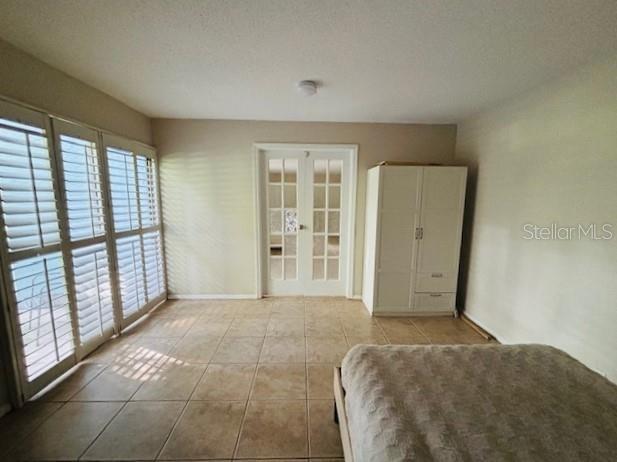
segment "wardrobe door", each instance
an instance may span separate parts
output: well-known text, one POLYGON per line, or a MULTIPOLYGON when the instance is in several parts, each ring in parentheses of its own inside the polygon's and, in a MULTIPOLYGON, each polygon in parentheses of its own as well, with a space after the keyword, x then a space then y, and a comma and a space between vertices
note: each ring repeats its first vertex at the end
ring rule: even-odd
POLYGON ((420 225, 422 229, 422 236, 419 241, 417 261, 417 274, 415 292, 455 292, 457 280, 462 221, 466 180, 466 167, 425 167, 422 194, 422 206, 420 216, 420 225))
POLYGON ((377 311, 388 312, 408 312, 411 308, 412 282, 416 242, 414 236, 419 219, 420 196, 422 181, 422 168, 409 166, 385 166, 382 173, 381 186, 378 246, 377 299, 377 311))

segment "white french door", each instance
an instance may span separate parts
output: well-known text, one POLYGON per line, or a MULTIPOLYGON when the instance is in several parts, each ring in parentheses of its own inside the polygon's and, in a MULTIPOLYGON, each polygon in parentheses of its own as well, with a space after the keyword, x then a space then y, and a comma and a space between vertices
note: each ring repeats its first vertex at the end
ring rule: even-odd
POLYGON ((262 221, 265 234, 262 265, 265 275, 265 292, 269 295, 345 295, 348 275, 347 255, 349 242, 352 160, 348 151, 334 149, 328 150, 274 149, 262 151, 260 156, 262 185, 262 221))

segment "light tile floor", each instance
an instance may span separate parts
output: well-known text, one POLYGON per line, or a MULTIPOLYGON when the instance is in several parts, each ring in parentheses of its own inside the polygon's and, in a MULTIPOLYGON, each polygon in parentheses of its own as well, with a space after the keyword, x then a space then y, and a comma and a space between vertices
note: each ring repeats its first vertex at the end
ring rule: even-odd
POLYGON ((371 318, 360 302, 334 298, 278 298, 250 301, 169 301, 119 338, 109 341, 74 369, 71 375, 24 408, 0 419, 0 460, 265 460, 343 460, 338 428, 333 422, 332 373, 350 347, 360 343, 388 344, 485 343, 484 339, 460 320, 451 318, 371 318))

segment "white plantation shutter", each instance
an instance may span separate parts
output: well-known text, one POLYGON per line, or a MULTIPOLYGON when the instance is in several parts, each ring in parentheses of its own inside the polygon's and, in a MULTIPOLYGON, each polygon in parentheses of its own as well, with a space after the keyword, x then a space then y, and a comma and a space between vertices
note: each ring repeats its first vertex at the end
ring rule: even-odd
POLYGON ((56 199, 51 172, 50 160, 45 129, 41 127, 15 122, 8 119, 0 119, 0 184, 2 207, 8 251, 13 252, 25 249, 39 248, 60 242, 56 199))
POLYGON ((11 274, 17 309, 18 323, 23 351, 23 361, 26 371, 26 378, 31 381, 37 378, 51 367, 57 364, 72 354, 74 350, 71 320, 62 256, 58 251, 47 255, 18 261, 11 265, 11 274))
POLYGON ((49 147, 48 118, 43 114, 0 101, 0 168, 1 248, 3 275, 7 286, 8 321, 13 327, 12 348, 16 358, 25 394, 31 394, 47 382, 47 376, 62 373, 70 362, 74 361, 75 345, 64 258, 61 249, 60 224, 55 166, 49 147))
POLYGON ((160 232, 156 231, 142 235, 143 245, 145 269, 147 296, 148 301, 153 300, 165 292, 164 280, 164 263, 162 259, 162 253, 160 236, 160 232))
POLYGON ((144 228, 155 226, 159 224, 158 197, 158 193, 156 185, 156 165, 154 160, 142 155, 137 155, 136 159, 138 182, 138 189, 140 209, 141 227, 144 228))
POLYGON ((137 192, 137 178, 135 168, 135 161, 133 153, 116 147, 107 147, 107 161, 112 204, 112 210, 115 232, 139 229, 139 218, 137 192))
POLYGON ((73 302, 75 306, 79 341, 80 353, 85 354, 97 346, 104 340, 113 334, 114 318, 106 232, 106 204, 98 143, 98 133, 94 130, 71 123, 55 119, 53 123, 59 153, 61 169, 61 177, 69 231, 66 258, 69 264, 68 273, 72 276, 73 286, 73 302))
POLYGON ((70 237, 72 241, 80 239, 91 238, 105 234, 104 208, 101 176, 99 168, 96 143, 94 141, 86 140, 60 133, 60 149, 62 160, 67 211, 68 215, 70 237))
POLYGON ((117 239, 116 245, 118 272, 119 276, 123 315, 126 318, 140 310, 146 304, 146 298, 144 272, 143 254, 139 235, 117 239))
POLYGON ((0 265, 3 287, 1 312, 8 330, 0 333, 7 336, 20 399, 29 399, 115 333, 121 330, 166 297, 157 170, 154 151, 144 145, 107 134, 5 101, 0 98, 0 265))
POLYGON ((95 338, 99 338, 112 332, 114 323, 112 297, 108 257, 105 243, 102 243, 76 249, 72 251, 73 269, 78 317, 78 325, 81 343, 85 343, 95 338))
POLYGON ((105 140, 107 165, 111 195, 113 222, 113 234, 116 250, 117 268, 123 320, 128 323, 147 308, 165 296, 165 277, 161 234, 157 170, 155 157, 141 145, 106 135, 105 140))

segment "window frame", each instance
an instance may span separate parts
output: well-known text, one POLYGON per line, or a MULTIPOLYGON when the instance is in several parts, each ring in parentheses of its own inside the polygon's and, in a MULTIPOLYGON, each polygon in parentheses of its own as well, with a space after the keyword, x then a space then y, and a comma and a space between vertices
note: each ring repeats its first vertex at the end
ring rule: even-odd
POLYGON ((105 166, 104 170, 106 175, 108 208, 110 215, 108 221, 110 228, 110 237, 112 241, 114 279, 117 285, 115 292, 118 301, 114 304, 115 310, 115 315, 119 322, 120 330, 125 329, 153 308, 167 298, 167 277, 166 264, 162 265, 164 289, 162 294, 151 300, 147 300, 147 286, 145 272, 145 262, 143 240, 144 233, 158 232, 160 237, 161 255, 164 261, 165 255, 162 220, 162 212, 158 160, 154 148, 138 142, 107 133, 102 134, 103 159, 105 166), (107 152, 108 148, 115 148, 131 152, 135 174, 137 211, 139 226, 135 229, 116 231, 112 211, 113 207, 111 187, 109 181, 109 169, 107 152), (117 240, 133 236, 139 236, 141 248, 141 259, 144 270, 144 292, 146 299, 146 303, 136 311, 125 317, 122 308, 121 292, 117 253, 117 240), (139 181, 137 169, 137 156, 143 156, 155 161, 155 173, 154 178, 158 205, 156 213, 158 222, 155 226, 142 227, 141 200, 139 194, 139 181))
MULTIPOLYGON (((0 330, 3 334, 0 339, 1 353, 9 374, 9 390, 13 404, 19 406, 70 369, 91 352, 114 335, 121 332, 167 298, 167 277, 162 219, 162 208, 157 154, 153 147, 140 142, 134 141, 82 123, 51 114, 46 111, 0 96, 0 117, 41 128, 46 139, 50 165, 50 173, 54 188, 60 242, 32 248, 9 251, 3 215, 0 210, 0 295, 5 307, 0 315, 0 330), (73 339, 73 352, 31 381, 27 380, 15 293, 11 276, 11 264, 31 257, 48 255, 58 251, 62 256, 73 339), (158 223, 154 226, 114 234, 113 216, 107 162, 107 147, 110 143, 123 149, 129 146, 135 163, 137 153, 153 160, 155 164, 156 212, 158 223), (60 135, 72 136, 93 142, 96 146, 105 222, 105 234, 71 241, 69 226, 60 135), (81 345, 80 339, 72 251, 90 246, 98 243, 106 243, 109 276, 113 310, 113 328, 96 341, 81 345), (163 292, 127 318, 123 319, 117 266, 116 239, 125 235, 139 234, 143 252, 143 235, 154 231, 159 232, 162 267, 163 292)), ((146 276, 144 270, 144 289, 146 292, 146 276)))
POLYGON ((70 284, 69 297, 72 306, 74 340, 77 359, 78 362, 114 335, 120 332, 116 321, 114 308, 115 300, 114 293, 116 289, 116 283, 112 270, 112 264, 113 258, 110 252, 110 229, 109 225, 110 205, 108 201, 106 173, 103 160, 104 155, 100 138, 100 134, 97 130, 51 116, 52 124, 58 184, 62 214, 61 224, 64 229, 64 235, 61 230, 61 248, 63 253, 64 263, 70 284), (94 143, 97 151, 97 161, 101 184, 103 208, 104 209, 105 231, 103 235, 86 238, 72 240, 70 234, 70 227, 61 142, 62 134, 94 143), (104 332, 101 337, 85 344, 81 343, 79 328, 78 311, 72 251, 102 243, 106 244, 108 268, 111 288, 112 302, 112 308, 114 312, 114 319, 112 329, 104 332))
MULTIPOLYGON (((26 378, 26 366, 23 356, 23 349, 15 293, 11 279, 11 265, 16 262, 39 256, 49 255, 58 252, 64 257, 62 246, 63 240, 63 207, 57 169, 56 154, 50 117, 43 113, 0 100, 0 117, 9 119, 26 124, 39 127, 45 131, 52 180, 54 187, 60 242, 41 247, 17 250, 10 252, 8 246, 3 213, 0 213, 0 252, 3 293, 6 308, 3 312, 9 347, 12 358, 11 362, 16 375, 15 385, 21 399, 30 397, 41 389, 54 379, 70 369, 76 362, 75 348, 72 354, 57 363, 30 382, 26 378)), ((67 292, 71 317, 73 340, 75 346, 75 327, 70 296, 69 277, 67 270, 66 262, 63 261, 65 281, 67 285, 67 292)))

